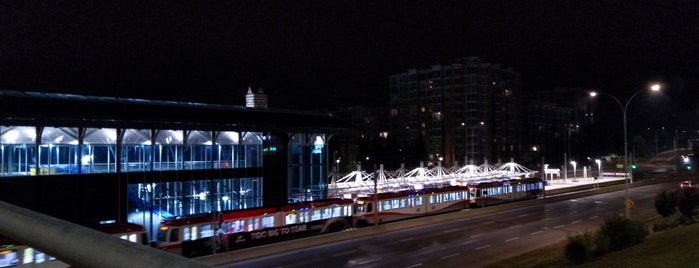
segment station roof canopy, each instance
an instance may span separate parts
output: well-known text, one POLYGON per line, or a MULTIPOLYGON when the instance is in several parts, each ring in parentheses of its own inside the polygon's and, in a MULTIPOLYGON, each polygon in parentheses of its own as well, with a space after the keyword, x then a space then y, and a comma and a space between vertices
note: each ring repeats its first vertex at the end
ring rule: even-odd
POLYGON ((249 108, 241 106, 174 101, 151 100, 132 98, 108 97, 53 93, 0 90, 0 125, 32 125, 88 127, 135 128, 149 128, 198 130, 277 132, 316 132, 331 133, 349 129, 350 125, 328 115, 299 111, 249 108))

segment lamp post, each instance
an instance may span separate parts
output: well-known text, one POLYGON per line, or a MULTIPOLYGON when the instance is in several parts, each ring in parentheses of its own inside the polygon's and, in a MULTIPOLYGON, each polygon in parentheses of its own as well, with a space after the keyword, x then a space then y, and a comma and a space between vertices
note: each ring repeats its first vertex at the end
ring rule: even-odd
MULTIPOLYGON (((625 163, 624 168, 627 176, 628 176, 625 180, 625 194, 626 200, 625 204, 626 208, 625 214, 626 218, 629 218, 629 208, 628 185, 632 180, 633 176, 630 174, 629 167, 628 152, 627 129, 627 110, 630 103, 633 98, 640 93, 644 91, 644 89, 640 89, 633 94, 624 104, 617 98, 615 96, 608 94, 604 94, 610 97, 619 104, 622 112, 623 118, 623 124, 624 146, 624 159, 625 163)), ((660 84, 654 84, 649 88, 653 91, 660 91, 660 84)), ((598 93, 594 91, 590 92, 590 96, 596 97, 598 93)))
POLYGON ((595 176, 595 187, 593 188, 597 188, 597 183, 598 179, 602 179, 601 164, 601 160, 599 159, 595 159, 596 164, 597 162, 598 168, 598 174, 596 178, 595 176))
POLYGON ((577 163, 576 161, 572 161, 570 162, 573 167, 574 172, 573 177, 573 181, 576 182, 577 182, 576 175, 576 169, 577 163))

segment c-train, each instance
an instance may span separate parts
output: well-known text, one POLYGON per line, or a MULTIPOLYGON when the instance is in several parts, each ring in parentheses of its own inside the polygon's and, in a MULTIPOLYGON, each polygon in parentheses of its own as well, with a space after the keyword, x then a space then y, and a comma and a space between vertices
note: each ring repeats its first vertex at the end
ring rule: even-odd
POLYGON ((538 178, 506 179, 464 186, 449 186, 438 188, 427 188, 416 191, 405 191, 358 197, 351 199, 333 199, 289 204, 279 207, 267 207, 164 219, 161 223, 156 237, 158 248, 188 257, 195 257, 225 251, 317 234, 338 231, 348 228, 387 222, 496 204, 540 197, 544 190, 544 182, 538 178))

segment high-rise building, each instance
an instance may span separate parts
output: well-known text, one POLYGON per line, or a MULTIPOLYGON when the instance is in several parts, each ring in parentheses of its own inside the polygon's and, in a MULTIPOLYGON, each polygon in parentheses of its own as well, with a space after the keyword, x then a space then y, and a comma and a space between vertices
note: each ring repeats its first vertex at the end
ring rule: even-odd
POLYGON ((519 118, 518 96, 520 89, 520 75, 509 68, 504 68, 497 64, 483 62, 479 57, 467 57, 453 60, 443 65, 436 65, 423 69, 410 69, 406 72, 390 76, 390 110, 389 114, 390 134, 400 138, 400 144, 409 151, 426 151, 430 162, 442 160, 446 166, 456 161, 460 163, 481 164, 486 160, 492 163, 500 161, 509 161, 523 149, 519 131, 522 127, 519 118))
POLYGON ((257 92, 253 94, 253 92, 249 86, 247 93, 246 94, 246 107, 253 108, 258 108, 267 109, 268 107, 268 100, 267 96, 262 89, 263 88, 259 88, 257 92))

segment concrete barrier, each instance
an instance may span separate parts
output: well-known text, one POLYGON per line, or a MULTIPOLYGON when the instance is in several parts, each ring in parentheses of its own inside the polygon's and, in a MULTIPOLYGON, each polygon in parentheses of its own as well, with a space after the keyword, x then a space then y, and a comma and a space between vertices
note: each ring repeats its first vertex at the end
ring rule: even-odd
POLYGON ((25 245, 29 245, 75 267, 95 268, 118 267, 208 267, 210 266, 200 261, 179 256, 157 249, 127 241, 95 230, 42 214, 0 201, 0 234, 25 245))

